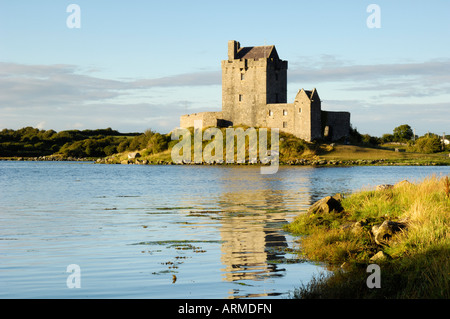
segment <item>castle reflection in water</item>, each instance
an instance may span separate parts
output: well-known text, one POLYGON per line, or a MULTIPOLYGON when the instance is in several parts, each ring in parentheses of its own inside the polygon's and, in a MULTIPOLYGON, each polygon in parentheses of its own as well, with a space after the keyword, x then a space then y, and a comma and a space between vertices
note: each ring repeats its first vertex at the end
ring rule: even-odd
POLYGON ((258 170, 253 169, 254 173, 249 180, 247 173, 243 179, 240 170, 230 170, 221 176, 221 192, 218 196, 220 211, 220 231, 222 243, 221 252, 222 271, 223 280, 229 281, 250 280, 265 280, 275 276, 284 276, 283 260, 285 256, 284 250, 288 245, 285 234, 282 229, 282 225, 293 219, 292 211, 300 212, 305 210, 311 202, 310 193, 307 189, 309 182, 296 181, 296 188, 290 189, 285 179, 277 174, 273 175, 261 175, 258 170), (298 189, 299 184, 306 186, 302 189, 298 189), (300 202, 299 197, 303 197, 300 202))

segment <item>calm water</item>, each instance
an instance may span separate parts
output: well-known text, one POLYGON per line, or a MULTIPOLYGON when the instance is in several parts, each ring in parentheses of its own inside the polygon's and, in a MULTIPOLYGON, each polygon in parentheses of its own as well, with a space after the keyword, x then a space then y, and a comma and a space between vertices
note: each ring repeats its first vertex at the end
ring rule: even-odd
POLYGON ((282 226, 292 220, 318 198, 339 192, 348 192, 385 183, 394 183, 405 179, 416 181, 432 174, 450 174, 450 167, 363 167, 329 168, 291 167, 280 168, 276 175, 261 175, 258 167, 98 165, 87 163, 53 162, 0 162, 0 298, 271 298, 289 298, 289 293, 324 269, 319 265, 299 260, 289 249, 296 248, 295 238, 282 231, 282 226), (81 288, 68 289, 66 281, 70 274, 66 271, 69 264, 79 265, 81 288))

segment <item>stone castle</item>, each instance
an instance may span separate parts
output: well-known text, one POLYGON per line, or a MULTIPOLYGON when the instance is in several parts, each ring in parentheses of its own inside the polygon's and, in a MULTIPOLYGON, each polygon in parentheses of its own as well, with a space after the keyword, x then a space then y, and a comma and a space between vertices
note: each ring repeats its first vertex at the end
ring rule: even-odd
POLYGON ((348 136, 350 128, 350 113, 322 111, 320 98, 316 89, 310 91, 302 89, 298 91, 293 103, 287 103, 287 76, 288 62, 280 59, 274 45, 250 47, 240 47, 240 43, 236 41, 228 41, 228 59, 222 62, 222 112, 203 112, 180 116, 180 124, 181 128, 194 127, 194 120, 202 120, 203 127, 211 126, 224 127, 235 125, 245 125, 251 127, 258 127, 277 128, 281 131, 292 134, 307 141, 312 141, 318 139, 338 140, 348 136))

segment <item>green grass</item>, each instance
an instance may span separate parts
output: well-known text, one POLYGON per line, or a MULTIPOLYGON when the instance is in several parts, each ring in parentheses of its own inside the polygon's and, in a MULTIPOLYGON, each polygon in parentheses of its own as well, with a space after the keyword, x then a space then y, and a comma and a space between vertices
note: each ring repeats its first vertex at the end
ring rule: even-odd
MULTIPOLYGON (((334 145, 315 142, 307 142, 290 134, 280 132, 279 139, 279 161, 280 165, 297 163, 301 160, 307 160, 300 165, 336 165, 450 165, 450 158, 447 153, 427 154, 404 152, 396 152, 392 149, 387 147, 372 147, 352 145, 334 145), (322 161, 326 164, 316 164, 322 161)), ((170 141, 170 135, 161 135, 151 132, 133 138, 129 147, 141 154, 140 162, 145 160, 152 163, 172 163, 171 150, 179 141, 170 141), (149 136, 154 137, 156 141, 148 140, 149 136), (141 147, 136 149, 137 145, 141 147)), ((105 158, 106 163, 120 163, 128 159, 127 154, 132 152, 128 147, 125 151, 105 158)), ((205 155, 211 151, 215 135, 212 140, 202 140, 202 153, 206 162, 205 155), (205 151, 209 144, 209 150, 205 151)), ((222 159, 224 163, 227 159, 226 152, 226 128, 220 128, 222 138, 221 143, 223 155, 222 159)), ((191 135, 191 161, 194 161, 194 128, 189 128, 191 135)), ((249 151, 248 138, 246 138, 245 151, 245 163, 249 163, 249 151)), ((234 162, 237 163, 237 142, 235 137, 234 154, 234 162)), ((267 142, 267 150, 271 149, 270 131, 268 131, 267 142)), ((248 127, 240 126, 233 129, 241 128, 245 131, 248 127)), ((259 128, 255 128, 256 132, 259 136, 259 128)), ((259 150, 256 157, 260 159, 259 150)), ((217 151, 214 147, 213 155, 217 151)), ((204 132, 209 128, 203 128, 204 132)), ((134 160, 130 162, 138 162, 134 160)))
POLYGON ((450 213, 450 201, 448 177, 440 178, 434 176, 417 183, 403 183, 391 189, 381 191, 365 190, 346 197, 341 203, 344 209, 343 213, 332 212, 327 214, 303 214, 298 216, 286 229, 300 236, 301 249, 300 254, 309 259, 326 263, 333 271, 327 275, 320 275, 308 284, 297 289, 293 297, 300 298, 450 298, 450 237, 449 233, 450 213), (381 246, 376 244, 371 233, 372 226, 387 220, 401 220, 407 220, 407 229, 397 233, 389 240, 388 245, 381 246), (367 275, 366 270, 372 256, 381 250, 391 258, 376 262, 381 266, 381 289, 369 289, 366 284, 367 275), (343 226, 362 221, 362 227, 356 231, 343 226), (339 266, 345 262, 346 266, 345 270, 339 266))
MULTIPOLYGON (((279 135, 280 162, 285 162, 301 158, 312 158, 315 154, 316 144, 307 142, 290 134, 280 132, 279 135)), ((175 140, 167 143, 162 151, 158 152, 144 148, 137 151, 142 155, 137 159, 141 162, 145 160, 153 163, 164 162, 168 163, 172 162, 171 153, 173 146, 180 141, 175 140)), ((128 160, 128 154, 133 152, 128 150, 105 158, 105 162, 112 163, 119 163, 128 160)), ((225 163, 227 159, 226 153, 227 151, 226 142, 226 128, 221 128, 220 131, 222 135, 221 145, 222 147, 222 159, 225 163)), ((191 161, 194 162, 194 132, 193 128, 189 128, 191 135, 191 161)), ((202 140, 202 147, 203 160, 205 160, 205 147, 213 142, 216 137, 211 140, 202 140)), ((249 144, 248 137, 246 137, 245 148, 245 163, 249 163, 249 144)), ((256 152, 257 158, 260 159, 259 148, 259 128, 256 128, 257 145, 256 152)), ((237 139, 235 136, 234 143, 234 162, 237 162, 238 149, 237 144, 237 139)), ((271 139, 270 130, 267 133, 267 150, 271 150, 271 139)), ((249 127, 240 126, 233 129, 242 128, 244 132, 249 127)), ((216 148, 211 155, 215 155, 216 148)), ((204 128, 203 131, 209 128, 204 128)), ((136 160, 131 161, 136 163, 136 160)))
POLYGON ((416 163, 421 164, 433 162, 439 164, 450 165, 450 158, 447 153, 427 154, 404 152, 395 152, 395 150, 387 148, 377 148, 349 145, 337 145, 331 150, 322 147, 318 154, 321 159, 330 160, 338 160, 345 161, 354 160, 352 161, 361 160, 378 160, 382 159, 397 163, 414 164, 416 163))

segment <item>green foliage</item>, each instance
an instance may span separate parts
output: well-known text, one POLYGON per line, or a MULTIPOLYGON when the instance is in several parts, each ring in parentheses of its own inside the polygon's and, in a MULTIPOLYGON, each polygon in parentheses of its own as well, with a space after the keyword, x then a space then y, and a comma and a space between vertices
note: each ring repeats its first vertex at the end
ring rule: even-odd
POLYGON ((141 150, 146 149, 147 155, 151 154, 155 154, 163 151, 168 149, 171 138, 168 134, 164 135, 159 133, 156 133, 148 129, 145 133, 134 137, 131 140, 122 142, 118 148, 118 152, 131 151, 141 150))
POLYGON ((94 130, 69 130, 58 132, 51 130, 40 130, 36 128, 28 127, 17 130, 3 129, 0 133, 0 157, 36 157, 57 154, 67 157, 101 157, 115 153, 121 142, 128 139, 128 136, 133 136, 137 133, 131 133, 123 134, 110 128, 94 130))
POLYGON ((350 143, 354 144, 358 144, 361 143, 362 139, 362 135, 358 132, 357 128, 352 128, 354 127, 350 126, 350 133, 349 131, 350 139, 350 143))
POLYGON ((408 146, 408 151, 412 152, 425 153, 427 154, 434 153, 438 152, 442 150, 442 144, 439 138, 435 135, 430 135, 432 136, 424 136, 416 140, 414 144, 408 146))
POLYGON ((362 135, 362 143, 366 145, 368 145, 375 146, 380 144, 381 143, 381 139, 378 138, 370 135, 369 134, 366 134, 362 135))
POLYGON ((393 135, 394 141, 401 142, 411 140, 413 136, 413 131, 409 125, 408 124, 404 124, 394 128, 393 133, 393 135))
POLYGON ((372 146, 376 146, 380 144, 381 143, 381 139, 377 137, 372 136, 368 134, 363 134, 365 135, 360 134, 356 128, 351 127, 350 130, 350 143, 358 145, 362 144, 365 145, 372 146))
POLYGON ((381 142, 384 143, 390 143, 394 141, 394 136, 391 134, 383 134, 381 138, 381 142))
POLYGON ((450 264, 450 238, 449 233, 450 209, 448 196, 449 188, 448 176, 441 178, 433 176, 417 184, 407 183, 399 183, 391 189, 374 191, 362 191, 346 197, 341 203, 345 213, 311 214, 301 214, 285 228, 295 233, 304 235, 301 239, 301 253, 310 259, 326 262, 333 265, 340 265, 345 262, 345 271, 338 267, 326 276, 321 275, 295 291, 294 298, 439 298, 449 299, 450 294, 448 272, 450 264), (380 225, 385 220, 402 220, 407 222, 406 229, 393 235, 386 245, 377 245, 372 238, 371 230, 374 225, 380 225), (368 289, 366 282, 367 277, 366 268, 368 264, 373 263, 369 258, 379 251, 383 251, 389 257, 376 263, 382 263, 383 274, 381 289, 368 289), (351 227, 357 222, 361 228, 351 227))
POLYGON ((281 142, 280 145, 280 150, 282 150, 282 154, 288 158, 293 157, 293 158, 298 157, 302 155, 304 151, 308 149, 308 146, 304 140, 297 138, 293 136, 285 136, 281 142))

